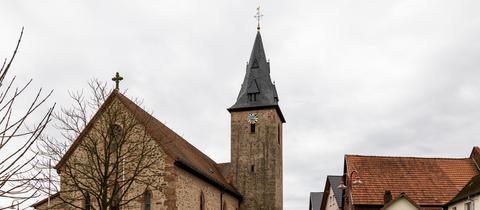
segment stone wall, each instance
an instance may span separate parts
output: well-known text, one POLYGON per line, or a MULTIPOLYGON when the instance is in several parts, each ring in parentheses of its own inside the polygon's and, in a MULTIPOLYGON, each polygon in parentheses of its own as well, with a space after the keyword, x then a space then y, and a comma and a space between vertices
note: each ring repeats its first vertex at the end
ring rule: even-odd
POLYGON ((205 204, 204 210, 221 210, 224 203, 227 208, 222 210, 236 210, 239 204, 237 199, 231 195, 227 193, 197 177, 182 169, 177 167, 177 183, 176 181, 177 208, 180 210, 200 210, 200 204, 201 194, 203 193, 205 204))
POLYGON ((282 122, 275 108, 256 110, 246 111, 236 111, 231 113, 231 174, 234 185, 244 197, 240 207, 241 210, 279 210, 283 209, 282 160, 282 122), (251 127, 247 120, 249 114, 256 113, 258 120, 255 125, 255 132, 251 132, 251 127))

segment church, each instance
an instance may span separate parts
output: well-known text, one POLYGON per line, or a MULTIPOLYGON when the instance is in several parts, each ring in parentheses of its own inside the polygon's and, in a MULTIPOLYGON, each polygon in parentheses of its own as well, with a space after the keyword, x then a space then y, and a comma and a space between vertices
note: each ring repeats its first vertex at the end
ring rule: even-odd
MULTIPOLYGON (((217 163, 121 93, 116 87, 54 168, 60 176, 60 191, 32 205, 36 209, 99 209, 102 198, 114 207, 107 209, 179 210, 283 210, 282 135, 283 131, 282 126, 285 120, 279 105, 279 97, 270 75, 270 64, 266 57, 259 28, 258 28, 241 88, 235 102, 227 109, 231 116, 231 162, 217 163), (152 149, 153 155, 147 160, 150 168, 138 176, 146 179, 136 179, 127 185, 120 185, 136 168, 123 161, 115 169, 126 169, 117 175, 115 179, 108 179, 104 184, 116 183, 99 195, 101 189, 95 190, 97 178, 107 170, 92 171, 99 160, 103 160, 103 154, 112 150, 101 150, 109 146, 106 141, 98 143, 95 139, 104 136, 99 130, 107 124, 105 120, 113 109, 117 110, 114 115, 115 126, 112 130, 113 136, 122 136, 126 145, 133 145, 127 153, 119 153, 113 157, 118 158, 122 155, 130 155, 146 148, 152 149), (127 116, 134 124, 133 128, 143 135, 122 135, 129 127, 117 116, 127 116), (86 146, 91 141, 96 142, 92 149, 104 151, 98 158, 92 158, 86 146), (143 144, 148 145, 138 149, 143 144), (110 198, 113 193, 115 199, 110 198)), ((117 144, 114 150, 121 150, 117 144)), ((103 164, 106 168, 111 166, 103 164)))

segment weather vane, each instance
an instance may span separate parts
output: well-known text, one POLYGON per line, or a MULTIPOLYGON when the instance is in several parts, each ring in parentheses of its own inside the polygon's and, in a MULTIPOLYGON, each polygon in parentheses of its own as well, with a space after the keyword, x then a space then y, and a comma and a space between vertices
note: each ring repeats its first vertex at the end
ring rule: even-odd
POLYGON ((257 12, 255 16, 254 16, 257 20, 257 31, 261 30, 260 29, 260 21, 263 16, 263 14, 261 14, 260 10, 260 6, 258 6, 256 10, 257 10, 257 12))
POLYGON ((119 84, 122 79, 123 81, 123 77, 120 76, 119 72, 116 72, 115 77, 112 78, 112 82, 113 80, 116 84, 116 88, 114 89, 119 90, 119 84))

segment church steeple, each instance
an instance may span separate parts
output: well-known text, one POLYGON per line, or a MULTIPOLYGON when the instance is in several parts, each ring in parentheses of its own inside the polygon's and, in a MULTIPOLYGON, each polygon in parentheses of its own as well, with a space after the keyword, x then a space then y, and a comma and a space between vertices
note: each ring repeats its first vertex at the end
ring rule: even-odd
POLYGON ((260 31, 257 31, 255 40, 249 61, 247 65, 245 77, 235 104, 228 109, 228 111, 257 109, 262 108, 275 107, 279 113, 283 122, 285 121, 278 105, 279 98, 275 86, 272 82, 270 75, 270 65, 266 58, 261 36, 260 31))
POLYGON ((285 120, 278 104, 278 96, 275 86, 272 82, 270 75, 270 65, 266 58, 261 36, 258 30, 249 61, 247 65, 244 80, 236 101, 234 105, 228 109, 231 115, 231 164, 230 169, 232 185, 242 194, 243 198, 238 210, 283 210, 283 156, 282 152, 283 138, 283 124, 285 120))

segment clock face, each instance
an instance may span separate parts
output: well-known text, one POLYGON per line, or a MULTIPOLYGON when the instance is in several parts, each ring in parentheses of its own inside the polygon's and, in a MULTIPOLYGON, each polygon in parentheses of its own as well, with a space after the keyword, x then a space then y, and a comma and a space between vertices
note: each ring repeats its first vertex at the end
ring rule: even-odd
POLYGON ((248 119, 247 119, 250 124, 255 124, 258 120, 258 118, 256 114, 252 113, 251 112, 248 116, 248 119))

